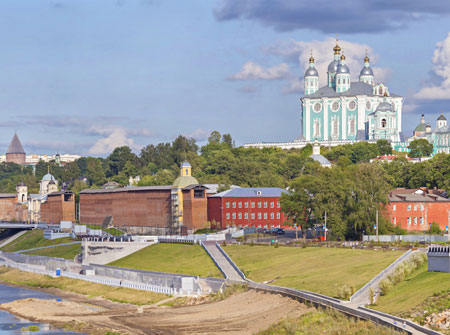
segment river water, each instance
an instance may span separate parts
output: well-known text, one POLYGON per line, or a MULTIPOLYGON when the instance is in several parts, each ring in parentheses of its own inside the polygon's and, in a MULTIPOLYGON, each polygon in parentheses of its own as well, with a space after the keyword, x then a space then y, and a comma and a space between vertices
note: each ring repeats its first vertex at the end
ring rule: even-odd
MULTIPOLYGON (((56 329, 48 324, 33 322, 17 317, 0 309, 0 335, 27 335, 32 334, 39 335, 43 334, 50 335, 59 335, 80 334, 72 332, 56 329), (35 325, 39 327, 40 331, 29 331, 27 328, 32 325, 35 325)), ((18 288, 0 284, 0 304, 20 299, 33 298, 55 300, 60 298, 43 292, 20 288, 18 288)))

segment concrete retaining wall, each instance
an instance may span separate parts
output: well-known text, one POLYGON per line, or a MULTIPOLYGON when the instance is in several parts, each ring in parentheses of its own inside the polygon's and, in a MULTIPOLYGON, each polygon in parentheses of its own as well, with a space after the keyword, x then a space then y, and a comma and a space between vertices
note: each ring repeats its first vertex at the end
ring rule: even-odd
POLYGON ((428 271, 446 272, 449 273, 450 271, 450 247, 434 246, 429 247, 427 252, 428 262, 428 271))
POLYGON ((124 257, 153 244, 157 242, 153 241, 154 242, 117 242, 89 241, 85 239, 82 242, 82 260, 83 264, 88 264, 92 263, 97 264, 107 264, 116 260, 124 257))
POLYGON ((391 242, 395 242, 399 241, 408 242, 415 242, 436 243, 449 242, 449 235, 429 235, 425 234, 423 235, 379 235, 378 237, 375 235, 363 235, 363 241, 368 241, 391 242))

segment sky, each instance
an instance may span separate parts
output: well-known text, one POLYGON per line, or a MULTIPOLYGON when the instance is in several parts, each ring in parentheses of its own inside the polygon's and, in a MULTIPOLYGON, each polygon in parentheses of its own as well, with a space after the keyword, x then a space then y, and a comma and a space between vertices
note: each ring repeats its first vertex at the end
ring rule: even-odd
POLYGON ((450 0, 435 0, 428 2, 413 0, 342 0, 338 2, 322 0, 192 0, 188 1, 170 0, 2 0, 0 4, 0 94, 0 152, 5 152, 12 137, 17 132, 27 153, 47 154, 66 153, 106 157, 116 146, 128 145, 137 153, 146 145, 172 141, 180 134, 195 138, 200 145, 206 142, 212 130, 231 134, 236 144, 291 141, 300 135, 300 99, 303 93, 303 75, 312 48, 321 83, 325 82, 327 64, 332 60, 336 34, 347 58, 353 80, 357 80, 367 48, 375 76, 375 81, 386 83, 390 92, 405 96, 403 130, 408 137, 419 122, 422 112, 433 127, 441 111, 450 119, 450 0))

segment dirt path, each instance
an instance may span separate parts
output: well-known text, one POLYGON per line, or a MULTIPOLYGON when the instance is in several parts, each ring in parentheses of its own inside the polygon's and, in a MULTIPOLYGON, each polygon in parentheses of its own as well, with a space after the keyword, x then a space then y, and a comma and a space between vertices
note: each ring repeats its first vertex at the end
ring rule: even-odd
POLYGON ((253 291, 236 294, 222 301, 200 305, 177 307, 157 307, 145 306, 141 307, 125 305, 121 308, 119 304, 101 307, 97 304, 91 305, 81 301, 64 301, 60 302, 37 299, 30 299, 18 300, 0 305, 0 308, 28 319, 59 325, 72 322, 84 323, 88 325, 87 330, 92 334, 98 333, 100 329, 109 329, 115 331, 122 331, 132 334, 233 334, 249 335, 265 329, 285 316, 298 316, 310 310, 304 305, 291 299, 277 295, 253 291))

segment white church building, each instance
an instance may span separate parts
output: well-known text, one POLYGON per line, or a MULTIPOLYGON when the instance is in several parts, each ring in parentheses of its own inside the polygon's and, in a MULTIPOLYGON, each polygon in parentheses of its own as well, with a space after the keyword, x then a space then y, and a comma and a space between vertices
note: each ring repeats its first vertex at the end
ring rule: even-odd
POLYGON ((405 141, 402 132, 402 107, 404 98, 391 92, 385 84, 376 82, 376 78, 371 68, 368 54, 365 58, 357 81, 352 82, 349 68, 346 63, 346 59, 340 47, 336 41, 333 60, 329 64, 326 75, 327 79, 327 85, 319 88, 319 74, 315 67, 315 60, 311 54, 309 65, 304 74, 304 95, 301 99, 301 125, 302 135, 292 142, 278 143, 255 143, 243 145, 246 147, 279 147, 287 149, 294 148, 300 148, 317 140, 322 145, 332 146, 361 141, 375 142, 379 139, 385 139, 390 141, 394 144, 405 141))

